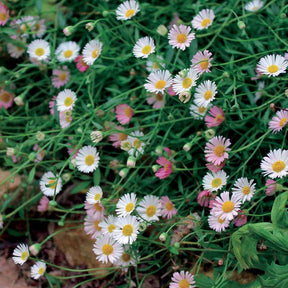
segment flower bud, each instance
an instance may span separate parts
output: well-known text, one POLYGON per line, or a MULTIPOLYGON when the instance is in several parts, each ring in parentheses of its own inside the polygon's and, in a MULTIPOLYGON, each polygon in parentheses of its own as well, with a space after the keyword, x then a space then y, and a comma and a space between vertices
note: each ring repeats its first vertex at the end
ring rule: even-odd
POLYGON ((121 178, 125 178, 128 174, 129 170, 128 168, 124 168, 119 171, 119 175, 121 178))
POLYGON ((167 237, 167 233, 161 233, 159 237, 159 240, 163 242, 166 241, 167 237))
POLYGON ((16 155, 16 149, 9 147, 8 146, 6 153, 7 156, 11 156, 16 155))
POLYGON ((174 247, 178 249, 180 247, 180 243, 179 242, 175 242, 177 243, 174 243, 174 247))
POLYGON ((165 27, 167 26, 165 26, 161 24, 162 25, 160 25, 157 27, 156 32, 162 36, 164 36, 168 33, 168 29, 165 27))
POLYGON ((90 33, 93 29, 94 29, 95 25, 93 22, 90 22, 86 24, 85 27, 90 33))
POLYGON ((206 130, 204 133, 204 137, 205 135, 206 140, 208 140, 212 139, 215 135, 216 134, 215 130, 211 129, 206 130))
POLYGON ((35 161, 36 157, 37 159, 37 154, 35 152, 31 152, 28 156, 28 158, 31 162, 35 161))
POLYGON ((16 104, 18 106, 24 106, 24 100, 23 102, 24 95, 20 95, 14 98, 15 105, 16 104))
POLYGON ((146 230, 147 226, 148 225, 144 222, 140 222, 139 227, 139 231, 142 232, 146 230))
POLYGON ((49 201, 49 206, 54 207, 55 207, 59 204, 54 200, 50 200, 52 201, 49 201))
POLYGON ((134 168, 136 163, 136 158, 133 156, 129 156, 127 160, 127 164, 126 162, 127 167, 129 167, 134 168))
POLYGON ((41 141, 45 139, 45 134, 43 132, 39 131, 37 131, 36 135, 36 139, 39 141, 41 141))
POLYGON ((62 175, 62 180, 63 178, 64 182, 68 182, 71 178, 71 173, 65 173, 62 175))
POLYGON ((230 75, 226 70, 222 75, 223 78, 229 78, 230 76, 230 75))
POLYGON ((156 165, 156 164, 152 166, 152 169, 155 174, 161 167, 160 165, 156 165))
POLYGON ((156 147, 155 151, 157 155, 162 155, 163 151, 163 147, 159 145, 159 146, 156 147))
POLYGON ((41 248, 41 244, 37 243, 34 244, 29 247, 29 249, 30 251, 33 256, 39 255, 37 254, 40 252, 41 248))
POLYGON ((92 133, 91 131, 90 137, 92 141, 92 142, 97 143, 99 143, 103 138, 103 132, 101 131, 93 131, 92 133))
POLYGON ((192 143, 190 142, 188 143, 187 143, 183 146, 183 150, 187 152, 189 152, 192 146, 192 143))
POLYGON ((122 150, 127 151, 128 151, 132 148, 131 143, 127 140, 121 142, 121 146, 120 146, 122 150))
POLYGON ((191 96, 190 92, 186 91, 188 92, 181 92, 178 97, 179 99, 182 103, 186 103, 190 100, 191 96))
POLYGON ((239 29, 241 30, 245 29, 246 26, 244 22, 242 21, 238 21, 237 24, 239 29))
POLYGON ((68 26, 64 28, 63 31, 64 35, 66 36, 70 36, 75 30, 76 29, 72 26, 68 26))

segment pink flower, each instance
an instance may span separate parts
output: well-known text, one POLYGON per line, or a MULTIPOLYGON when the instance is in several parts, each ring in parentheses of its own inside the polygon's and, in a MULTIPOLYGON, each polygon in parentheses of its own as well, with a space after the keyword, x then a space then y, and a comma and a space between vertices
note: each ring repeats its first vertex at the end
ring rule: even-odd
POLYGON ((211 72, 209 68, 213 65, 211 63, 213 59, 212 57, 212 53, 208 51, 210 50, 204 50, 203 52, 199 51, 194 55, 191 61, 194 70, 201 75, 202 74, 205 72, 211 72))
POLYGON ((98 219, 103 219, 104 217, 105 210, 103 206, 100 202, 93 204, 89 204, 86 200, 84 203, 84 207, 86 211, 87 215, 95 216, 98 219))
POLYGON ((219 233, 226 230, 227 226, 228 227, 230 223, 230 220, 226 219, 228 218, 224 219, 220 218, 220 216, 216 216, 212 214, 208 216, 208 219, 209 227, 219 233))
POLYGON ((273 133, 276 133, 280 131, 285 127, 288 122, 288 112, 284 110, 279 110, 281 111, 277 111, 276 114, 269 123, 269 128, 273 129, 273 133))
POLYGON ((37 207, 37 211, 40 212, 44 212, 48 210, 49 206, 49 199, 45 196, 44 196, 40 199, 39 204, 37 207))
POLYGON ((71 111, 67 110, 68 111, 60 111, 59 114, 59 119, 61 128, 63 128, 63 129, 70 126, 72 120, 72 116, 71 111))
POLYGON ((131 107, 129 105, 125 104, 121 104, 116 107, 116 117, 117 119, 122 125, 127 124, 129 123, 133 115, 133 111, 131 107))
POLYGON ((210 207, 211 209, 211 204, 212 204, 216 197, 216 195, 212 194, 213 193, 208 190, 204 190, 199 193, 197 199, 198 204, 203 207, 210 207))
MULTIPOLYGON (((117 148, 119 148, 121 146, 121 142, 127 140, 128 137, 129 136, 124 133, 116 133, 109 135, 108 138, 109 141, 114 142, 112 145, 117 148)), ((118 130, 124 130, 124 127, 120 126, 119 126, 114 127, 118 130)))
POLYGON ((20 161, 21 159, 21 158, 19 155, 18 157, 15 155, 11 155, 11 156, 13 163, 16 163, 20 161))
POLYGON ((194 275, 188 272, 180 271, 180 273, 176 272, 174 272, 172 277, 171 280, 172 281, 169 285, 169 288, 181 288, 185 287, 190 288, 195 288, 196 286, 195 287, 194 275))
POLYGON ((207 161, 212 162, 215 166, 221 164, 226 158, 227 160, 229 156, 227 152, 228 151, 232 150, 228 147, 231 143, 229 139, 226 139, 222 136, 215 136, 206 144, 205 151, 205 157, 207 161))
POLYGON ((178 26, 174 24, 170 30, 168 34, 169 43, 172 47, 173 48, 178 48, 184 51, 187 47, 189 47, 192 40, 195 39, 195 33, 190 33, 191 29, 191 27, 187 26, 181 24, 178 26))
POLYGON ((171 85, 167 88, 167 92, 170 96, 174 96, 178 94, 174 91, 174 90, 172 85, 171 85))
POLYGON ((163 94, 160 92, 156 93, 152 93, 151 95, 153 95, 147 98, 147 103, 151 105, 153 104, 153 106, 151 106, 155 109, 159 109, 163 107, 164 107, 165 103, 165 98, 164 94, 163 94))
POLYGON ((99 215, 89 215, 85 218, 84 223, 84 231, 85 231, 87 235, 92 235, 91 237, 92 239, 96 239, 98 236, 102 234, 102 229, 99 225, 103 218, 96 217, 99 215))
POLYGON ((0 25, 3 26, 5 25, 9 18, 9 12, 8 7, 1 2, 0 3, 0 25))
POLYGON ((3 89, 0 89, 0 110, 3 106, 6 109, 10 108, 13 104, 13 100, 14 98, 13 94, 3 89))
POLYGON ((219 126, 225 119, 225 115, 221 107, 213 106, 209 111, 210 115, 206 115, 205 118, 205 124, 206 124, 208 128, 215 127, 219 126))
POLYGON ((171 149, 167 147, 163 147, 163 149, 168 155, 170 158, 172 155, 172 150, 171 149))
POLYGON ((76 62, 76 66, 79 71, 81 72, 85 72, 89 67, 89 65, 88 65, 83 61, 83 57, 82 55, 78 55, 75 59, 74 62, 76 62))
POLYGON ((276 181, 269 179, 268 178, 265 184, 266 188, 266 192, 264 193, 268 196, 271 196, 275 194, 277 186, 276 183, 276 181))
POLYGON ((247 215, 244 214, 244 211, 240 210, 239 211, 239 212, 236 218, 234 219, 233 224, 237 227, 243 226, 243 225, 247 223, 247 215))
POLYGON ((210 26, 211 26, 215 17, 214 11, 210 9, 203 9, 193 18, 192 23, 193 28, 199 30, 206 29, 210 26))
POLYGON ((67 68, 67 66, 63 66, 63 69, 54 69, 52 73, 53 74, 52 79, 52 84, 55 88, 59 88, 64 85, 68 83, 70 76, 70 72, 67 68))
POLYGON ((255 77, 251 77, 251 80, 258 80, 262 75, 261 71, 259 69, 258 65, 257 65, 255 70, 256 74, 256 76, 255 77))
POLYGON ((154 175, 160 179, 164 179, 169 176, 172 172, 172 163, 166 158, 161 156, 161 157, 158 158, 156 162, 162 166, 164 166, 158 170, 154 175))
POLYGON ((177 210, 171 200, 166 196, 162 196, 160 200, 161 206, 161 216, 168 219, 171 219, 173 215, 177 214, 177 210))
POLYGON ((49 102, 49 106, 50 114, 53 115, 54 115, 54 110, 55 102, 57 98, 57 96, 53 96, 52 100, 50 101, 49 102))
POLYGON ((206 164, 206 166, 209 170, 213 172, 217 172, 221 170, 225 165, 225 161, 222 162, 218 165, 216 165, 212 163, 210 163, 210 162, 206 164))

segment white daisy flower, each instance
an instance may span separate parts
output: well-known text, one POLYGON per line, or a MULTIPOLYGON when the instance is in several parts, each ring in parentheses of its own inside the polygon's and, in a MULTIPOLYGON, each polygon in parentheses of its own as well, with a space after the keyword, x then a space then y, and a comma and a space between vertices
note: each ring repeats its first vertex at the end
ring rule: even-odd
POLYGON ((238 215, 238 211, 240 210, 240 202, 241 200, 234 194, 233 193, 231 198, 230 200, 229 192, 225 191, 220 194, 220 197, 217 196, 213 202, 213 207, 211 211, 211 215, 215 215, 216 216, 221 218, 219 219, 224 219, 231 220, 236 216, 238 215))
POLYGON ((158 70, 160 71, 153 72, 150 74, 146 80, 147 83, 144 84, 144 87, 147 91, 152 92, 164 92, 165 89, 169 87, 172 83, 171 75, 169 71, 167 70, 158 70))
POLYGON ((206 29, 210 26, 211 26, 215 17, 213 10, 209 9, 203 9, 193 18, 192 23, 193 28, 199 30, 206 29))
POLYGON ((195 97, 194 102, 199 106, 203 106, 207 107, 211 101, 212 102, 215 98, 216 93, 217 95, 217 87, 215 83, 210 81, 211 80, 207 80, 200 84, 196 89, 194 97, 195 97))
POLYGON ((22 56, 25 51, 25 49, 19 46, 16 46, 10 43, 7 44, 7 49, 10 56, 11 57, 17 59, 22 56))
POLYGON ((204 117, 207 112, 209 107, 194 105, 196 104, 191 104, 190 108, 189 106, 190 113, 192 117, 199 120, 204 118, 204 117))
POLYGON ((134 56, 137 58, 146 58, 151 54, 155 52, 155 46, 154 41, 151 37, 145 36, 147 37, 140 38, 136 43, 134 46, 133 51, 134 56))
POLYGON ((116 228, 113 232, 113 236, 119 243, 124 244, 132 244, 136 239, 139 232, 139 223, 136 216, 128 215, 124 217, 118 217, 115 222, 116 228))
POLYGON ((134 0, 129 0, 131 1, 126 1, 118 6, 116 10, 117 20, 127 20, 131 18, 139 12, 139 7, 138 3, 134 0))
POLYGON ((230 224, 230 220, 226 219, 221 219, 220 216, 210 215, 208 217, 208 221, 209 227, 219 233, 226 230, 226 229, 229 225, 230 224))
POLYGON ((276 55, 272 54, 261 58, 258 64, 257 65, 257 70, 263 74, 268 75, 268 77, 273 76, 277 76, 282 73, 286 73, 286 69, 288 65, 288 61, 282 56, 280 55, 276 55))
POLYGON ((253 12, 257 11, 258 10, 263 7, 264 3, 263 1, 259 0, 254 0, 246 4, 244 8, 248 11, 253 12))
POLYGON ((64 89, 64 90, 60 92, 57 96, 56 100, 57 110, 60 111, 72 110, 75 104, 75 102, 77 99, 76 93, 69 89, 64 89))
POLYGON ((165 64, 163 62, 163 57, 159 55, 157 56, 153 59, 147 60, 146 67, 147 71, 152 72, 158 71, 159 70, 165 68, 165 64))
POLYGON ((56 195, 61 191, 62 185, 62 179, 57 175, 55 176, 51 171, 44 173, 40 181, 40 189, 43 193, 44 195, 49 196, 54 196, 54 194, 56 195))
POLYGON ((233 188, 232 189, 232 193, 236 195, 238 198, 242 200, 242 202, 243 204, 246 200, 249 201, 251 200, 254 194, 255 190, 256 183, 254 183, 254 180, 250 180, 250 181, 245 177, 246 178, 242 177, 238 179, 237 180, 235 183, 233 188))
POLYGON ((61 128, 64 128, 62 129, 69 127, 72 121, 72 112, 71 110, 67 110, 65 111, 60 111, 59 116, 59 120, 61 128))
POLYGON ((169 31, 168 35, 169 43, 172 47, 173 48, 178 48, 182 50, 183 51, 188 47, 189 47, 192 40, 195 39, 195 33, 190 33, 191 29, 191 27, 184 25, 180 24, 178 27, 175 23, 169 31))
POLYGON ((99 226, 103 229, 100 231, 104 234, 106 234, 113 238, 113 231, 114 231, 116 227, 115 223, 117 218, 115 216, 109 215, 108 218, 103 219, 99 224, 99 226))
POLYGON ((44 61, 48 59, 50 55, 50 47, 48 42, 44 40, 40 39, 36 39, 29 44, 28 47, 27 51, 31 59, 32 58, 38 60, 44 61))
POLYGON ((130 194, 126 194, 121 197, 116 205, 116 214, 121 217, 123 217, 129 215, 134 211, 136 204, 137 200, 135 192, 130 194))
POLYGON ((103 45, 98 39, 94 39, 87 43, 83 49, 83 53, 82 51, 83 56, 83 60, 87 65, 91 66, 94 62, 100 55, 102 50, 102 45, 103 45))
POLYGON ((264 176, 268 176, 273 179, 277 178, 277 177, 281 178, 287 175, 288 175, 288 150, 283 150, 279 149, 277 150, 273 150, 269 152, 267 156, 262 159, 260 166, 264 175, 264 176))
POLYGON ((139 131, 134 131, 128 136, 127 141, 130 143, 131 147, 128 151, 128 154, 131 156, 135 156, 136 158, 139 154, 143 154, 144 153, 144 149, 146 145, 146 143, 145 143, 138 138, 140 138, 144 136, 143 132, 139 131))
POLYGON ((227 175, 223 170, 216 172, 209 172, 204 176, 203 180, 203 184, 204 190, 208 190, 212 192, 220 189, 224 186, 226 185, 228 176, 227 175))
POLYGON ((101 199, 103 194, 102 190, 100 186, 93 186, 95 187, 91 187, 88 192, 86 196, 86 201, 90 204, 94 204, 100 202, 101 199))
POLYGON ((139 206, 137 209, 137 211, 140 217, 150 222, 159 220, 159 216, 161 216, 161 203, 159 198, 155 196, 151 195, 147 195, 142 199, 144 200, 140 201, 139 206))
POLYGON ((189 91, 193 86, 196 86, 196 81, 199 77, 198 73, 195 70, 191 69, 187 69, 180 71, 175 77, 173 80, 173 82, 172 86, 174 91, 178 94, 189 91))
POLYGON ((36 279, 38 279, 42 276, 43 276, 46 270, 46 264, 43 262, 41 261, 39 261, 35 263, 31 268, 31 278, 38 280, 36 279))
POLYGON ((140 257, 139 258, 139 253, 137 250, 136 252, 131 249, 130 250, 130 245, 126 244, 128 245, 123 245, 123 252, 121 256, 114 264, 114 266, 117 266, 122 268, 122 270, 127 272, 129 266, 136 266, 139 261, 140 257), (137 254, 138 256, 135 255, 137 254))
POLYGON ((120 258, 123 252, 123 247, 114 239, 107 235, 100 235, 95 242, 93 251, 96 255, 96 259, 101 262, 106 264, 108 261, 113 264, 115 262, 120 258))
POLYGON ((85 146, 81 148, 77 154, 76 158, 76 165, 79 171, 86 173, 88 173, 92 172, 98 167, 100 158, 96 148, 89 145, 90 146, 85 146))
POLYGON ((76 42, 72 41, 67 41, 69 42, 64 42, 59 45, 55 52, 56 57, 59 62, 71 62, 78 56, 80 48, 78 44, 76 42))
POLYGON ((29 257, 29 249, 27 245, 25 244, 18 244, 16 248, 15 248, 13 252, 13 256, 12 258, 15 263, 15 264, 19 264, 21 265, 25 263, 29 257))

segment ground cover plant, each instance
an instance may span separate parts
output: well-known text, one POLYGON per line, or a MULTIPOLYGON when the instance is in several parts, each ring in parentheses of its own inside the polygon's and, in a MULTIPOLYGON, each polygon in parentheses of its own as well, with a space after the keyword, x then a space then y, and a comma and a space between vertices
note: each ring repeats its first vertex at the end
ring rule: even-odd
POLYGON ((1 173, 6 173, 0 184, 0 225, 2 256, 13 260, 21 277, 30 285, 40 287, 168 287, 173 288, 204 287, 287 287, 288 250, 287 231, 288 226, 287 201, 288 150, 287 145, 288 102, 287 71, 288 62, 287 19, 288 2, 283 0, 189 1, 184 0, 148 1, 108 1, 0 0, 0 28, 1 56, 0 93, 1 173), (238 278, 247 271, 254 276, 248 281, 238 278), (14 190, 9 189, 17 177, 22 180, 14 190), (67 251, 69 238, 76 246, 67 251))

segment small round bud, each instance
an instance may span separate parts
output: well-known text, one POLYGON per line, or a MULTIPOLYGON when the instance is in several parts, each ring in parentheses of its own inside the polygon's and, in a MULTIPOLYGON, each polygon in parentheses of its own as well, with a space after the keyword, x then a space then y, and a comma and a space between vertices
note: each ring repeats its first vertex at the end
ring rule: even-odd
POLYGON ((65 221, 61 220, 59 222, 58 220, 58 224, 57 222, 58 226, 62 226, 60 227, 64 226, 64 222, 65 221))
POLYGON ((71 178, 71 173, 64 173, 62 176, 62 178, 64 182, 68 182, 71 178))
POLYGON ((174 118, 173 114, 169 113, 168 117, 167 117, 169 121, 174 120, 174 118))
POLYGON ((139 225, 139 231, 142 232, 146 230, 147 226, 148 225, 144 222, 141 222, 139 225))
POLYGON ((130 77, 131 76, 135 76, 136 74, 136 72, 134 68, 132 68, 129 72, 130 77))
POLYGON ((163 146, 160 146, 160 145, 156 147, 155 151, 157 155, 162 155, 163 151, 163 146))
POLYGON ((50 200, 49 202, 49 206, 54 207, 55 207, 59 204, 54 200, 50 200))
POLYGON ((120 146, 122 150, 127 151, 129 151, 132 147, 131 143, 127 140, 121 142, 121 146, 120 146))
POLYGON ((94 29, 95 25, 93 22, 90 22, 86 24, 85 27, 90 33, 93 29, 94 29))
POLYGON ((223 259, 219 259, 221 260, 218 260, 218 265, 221 266, 224 264, 224 260, 223 259))
POLYGON ((153 165, 152 168, 153 172, 155 173, 162 167, 159 165, 153 165))
POLYGON ((33 256, 39 255, 37 254, 40 252, 41 248, 41 244, 37 243, 34 244, 29 247, 29 249, 30 251, 33 256))
POLYGON ((174 247, 178 249, 180 247, 180 243, 179 242, 175 242, 177 243, 174 243, 174 247))
POLYGON ((237 24, 239 29, 241 30, 245 29, 246 26, 244 22, 242 21, 238 21, 237 24))
POLYGON ((167 233, 161 233, 159 237, 159 240, 163 242, 166 241, 167 237, 167 233))
POLYGON ((110 14, 108 10, 107 12, 106 10, 102 12, 103 17, 106 17, 110 14))
POLYGON ((119 175, 121 178, 125 178, 128 174, 129 170, 128 168, 124 168, 119 171, 119 175))
POLYGON ((187 75, 188 71, 187 70, 183 70, 179 72, 179 76, 183 78, 185 78, 187 75))
POLYGON ((74 32, 75 28, 72 26, 68 26, 64 28, 63 31, 63 32, 65 36, 69 36, 74 32))
POLYGON ((205 135, 206 140, 208 140, 212 139, 215 135, 216 134, 215 130, 211 129, 206 130, 204 133, 204 137, 205 135))
POLYGON ((161 24, 161 25, 158 26, 156 30, 156 31, 159 35, 164 36, 168 33, 168 29, 165 27, 167 26, 165 26, 161 24))
POLYGON ((270 109, 274 112, 276 112, 276 108, 274 103, 271 103, 269 107, 270 107, 270 109))
POLYGON ((37 154, 35 152, 31 152, 28 156, 28 158, 31 162, 35 161, 36 157, 37 159, 37 154))
POLYGON ((39 131, 37 131, 36 135, 36 139, 39 141, 41 141, 45 139, 45 134, 43 132, 39 131))
POLYGON ((190 100, 191 96, 190 92, 181 92, 179 95, 178 99, 179 97, 179 99, 182 103, 186 103, 190 100))
POLYGON ((192 145, 191 141, 190 143, 186 143, 183 147, 183 150, 187 152, 189 152, 192 146, 192 145))
POLYGON ((92 141, 92 142, 97 143, 99 143, 103 138, 103 132, 101 131, 93 131, 92 133, 91 131, 90 137, 92 141))
POLYGON ((81 127, 78 127, 77 130, 78 133, 81 134, 83 133, 83 131, 81 127))
POLYGON ((136 158, 133 156, 129 156, 127 160, 127 164, 126 162, 127 167, 134 168, 136 163, 136 158))
POLYGON ((16 155, 16 149, 9 147, 8 146, 6 153, 7 156, 11 156, 16 155))
POLYGON ((71 158, 71 164, 74 166, 72 167, 76 167, 76 159, 74 157, 72 160, 71 158))
POLYGON ((18 96, 14 98, 14 101, 17 106, 24 106, 23 96, 18 96))
POLYGON ((226 71, 222 74, 223 78, 229 78, 230 76, 230 74, 226 71))

